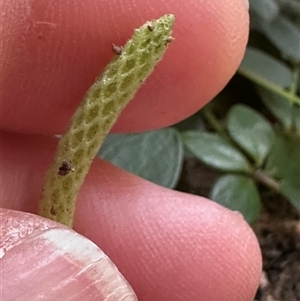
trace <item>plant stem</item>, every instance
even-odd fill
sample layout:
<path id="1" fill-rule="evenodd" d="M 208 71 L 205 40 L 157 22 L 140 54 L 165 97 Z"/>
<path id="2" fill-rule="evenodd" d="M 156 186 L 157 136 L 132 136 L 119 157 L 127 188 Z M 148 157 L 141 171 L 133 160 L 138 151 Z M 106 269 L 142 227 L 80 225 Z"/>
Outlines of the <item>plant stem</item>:
<path id="1" fill-rule="evenodd" d="M 277 193 L 281 193 L 279 183 L 274 179 L 264 172 L 263 170 L 259 169 L 253 173 L 254 178 L 258 181 L 263 184 L 267 187 L 277 192 Z"/>
<path id="2" fill-rule="evenodd" d="M 134 32 L 133 36 L 124 47 L 114 48 L 116 57 L 105 69 L 102 74 L 89 89 L 82 103 L 71 119 L 71 123 L 67 131 L 60 140 L 54 162 L 47 174 L 42 199 L 39 206 L 39 214 L 43 216 L 71 227 L 73 223 L 77 195 L 89 170 L 91 164 L 106 136 L 123 109 L 133 97 L 141 85 L 152 72 L 157 63 L 161 60 L 171 40 L 171 35 L 174 19 L 174 15 L 165 15 L 159 19 L 148 22 Z"/>
<path id="3" fill-rule="evenodd" d="M 230 140 L 227 133 L 224 129 L 221 124 L 209 108 L 206 105 L 201 111 L 203 114 L 205 118 L 215 131 L 222 137 L 227 140 Z"/>
<path id="4" fill-rule="evenodd" d="M 250 74 L 247 74 L 240 70 L 238 72 L 255 83 L 266 88 L 266 89 L 270 90 L 283 97 L 287 99 L 292 103 L 300 105 L 300 97 L 291 93 L 290 91 L 287 91 L 282 88 L 277 86 L 262 78 L 258 78 Z"/>

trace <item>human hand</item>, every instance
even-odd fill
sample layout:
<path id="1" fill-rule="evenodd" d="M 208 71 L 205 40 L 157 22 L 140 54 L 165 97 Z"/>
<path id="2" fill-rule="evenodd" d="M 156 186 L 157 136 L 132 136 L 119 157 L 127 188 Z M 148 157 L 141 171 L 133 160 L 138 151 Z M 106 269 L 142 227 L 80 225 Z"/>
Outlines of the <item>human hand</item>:
<path id="1" fill-rule="evenodd" d="M 132 30 L 146 21 L 170 12 L 177 16 L 173 34 L 176 39 L 164 58 L 124 112 L 114 128 L 118 131 L 138 131 L 161 128 L 180 120 L 196 111 L 221 90 L 238 67 L 244 51 L 248 32 L 248 14 L 243 0 L 166 2 L 153 2 L 137 1 L 126 4 L 107 1 L 33 1 L 6 0 L 3 4 L 3 16 L 2 109 L 2 184 L 2 207 L 36 213 L 45 173 L 51 163 L 57 142 L 50 134 L 62 132 L 87 89 L 112 56 L 110 48 L 111 42 L 121 46 L 131 34 Z M 254 234 L 239 215 L 203 198 L 168 190 L 133 176 L 107 163 L 96 159 L 79 196 L 74 226 L 75 230 L 93 241 L 104 250 L 118 267 L 133 287 L 140 301 L 167 301 L 231 300 L 252 301 L 259 277 L 261 264 L 260 253 Z M 71 274 L 73 270 L 69 266 L 62 270 L 44 270 L 45 284 L 62 273 Z M 24 214 L 7 211 L 0 222 L 3 229 L 7 228 L 6 219 L 15 218 L 24 221 Z M 44 260 L 45 253 L 37 253 L 31 260 L 33 265 Z M 32 254 L 29 243 L 23 243 L 23 259 Z M 32 280 L 32 299 L 39 291 Z M 21 263 L 16 260 L 10 270 L 17 271 Z M 13 277 L 18 278 L 16 274 L 6 274 L 4 269 L 3 277 Z M 10 251 L 1 259 L 4 263 Z M 40 218 L 39 224 L 46 223 Z"/>

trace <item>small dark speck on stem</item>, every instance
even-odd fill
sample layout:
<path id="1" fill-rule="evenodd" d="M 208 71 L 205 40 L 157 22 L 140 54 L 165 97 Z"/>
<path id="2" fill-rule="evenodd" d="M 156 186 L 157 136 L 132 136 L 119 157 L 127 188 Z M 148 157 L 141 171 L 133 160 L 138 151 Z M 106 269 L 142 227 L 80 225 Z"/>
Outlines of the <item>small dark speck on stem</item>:
<path id="1" fill-rule="evenodd" d="M 168 43 L 172 43 L 170 42 L 174 41 L 174 37 L 170 36 L 166 38 L 166 42 Z"/>
<path id="2" fill-rule="evenodd" d="M 149 23 L 147 26 L 148 30 L 152 32 L 154 29 L 154 27 L 152 23 Z"/>
<path id="3" fill-rule="evenodd" d="M 59 168 L 58 173 L 58 174 L 63 176 L 67 175 L 70 171 L 74 172 L 75 170 L 75 169 L 72 164 L 72 162 L 68 160 L 64 160 Z"/>
<path id="4" fill-rule="evenodd" d="M 52 206 L 50 210 L 50 214 L 55 216 L 57 213 L 57 212 L 53 206 Z"/>
<path id="5" fill-rule="evenodd" d="M 112 44 L 112 49 L 113 53 L 117 55 L 121 55 L 122 53 L 123 48 L 120 46 L 118 46 L 114 44 Z"/>

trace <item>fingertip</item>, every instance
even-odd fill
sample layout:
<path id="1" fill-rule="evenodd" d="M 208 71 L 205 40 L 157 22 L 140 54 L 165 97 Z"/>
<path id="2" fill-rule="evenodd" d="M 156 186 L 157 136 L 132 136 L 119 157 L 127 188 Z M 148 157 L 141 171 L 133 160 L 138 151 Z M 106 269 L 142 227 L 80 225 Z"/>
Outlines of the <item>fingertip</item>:
<path id="1" fill-rule="evenodd" d="M 202 300 L 219 301 L 252 301 L 259 280 L 261 265 L 261 256 L 256 238 L 248 224 L 236 213 L 226 209 L 215 203 L 206 199 L 166 189 L 139 178 L 119 169 L 104 161 L 96 159 L 80 193 L 75 215 L 75 230 L 95 242 L 111 258 L 138 294 L 139 300 L 146 301 L 154 300 L 158 301 L 173 300 L 175 295 L 177 301 L 198 301 L 200 295 Z M 42 190 L 42 181 L 47 167 L 50 163 L 57 140 L 42 137 L 5 134 L 3 138 L 3 180 L 0 184 L 3 191 L 3 206 L 25 211 L 35 210 Z"/>
<path id="2" fill-rule="evenodd" d="M 140 131 L 160 128 L 177 122 L 198 110 L 223 88 L 238 67 L 244 52 L 248 34 L 248 13 L 242 0 L 210 1 L 191 0 L 183 3 L 171 1 L 151 1 L 151 5 L 144 1 L 132 1 L 121 7 L 118 2 L 92 0 L 83 2 L 70 0 L 64 1 L 56 1 L 56 5 L 52 6 L 47 2 L 5 0 L 3 7 L 5 12 L 3 23 L 3 115 L 2 126 L 6 130 L 30 133 L 55 134 L 64 131 L 75 109 L 96 77 L 113 56 L 111 49 L 111 43 L 123 43 L 131 36 L 133 28 L 140 26 L 145 21 L 170 12 L 176 15 L 174 31 L 175 40 L 161 63 L 124 112 L 115 127 L 115 131 Z"/>
<path id="3" fill-rule="evenodd" d="M 6 276 L 2 278 L 3 289 L 0 294 L 6 300 L 32 300 L 40 297 L 44 300 L 60 300 L 62 296 L 66 300 L 120 300 L 137 301 L 136 297 L 130 286 L 107 256 L 92 242 L 70 229 L 61 225 L 32 214 L 4 209 L 0 209 L 1 229 L 0 246 L 1 273 Z"/>
<path id="4" fill-rule="evenodd" d="M 106 178 L 102 180 L 102 189 L 100 193 L 97 189 L 92 190 L 91 186 L 83 193 L 85 201 L 79 201 L 75 227 L 80 233 L 84 233 L 94 241 L 99 242 L 107 254 L 111 257 L 133 286 L 140 300 L 146 301 L 155 300 L 159 301 L 170 300 L 176 296 L 176 300 L 197 301 L 201 295 L 203 300 L 218 301 L 216 300 L 229 301 L 235 300 L 247 301 L 254 297 L 259 281 L 261 266 L 261 258 L 259 246 L 255 236 L 250 227 L 240 215 L 224 208 L 214 202 L 201 198 L 168 190 L 115 170 L 114 178 L 118 177 L 118 190 L 113 192 L 113 200 L 110 188 L 110 173 L 114 171 L 105 163 L 98 162 L 95 167 L 92 179 L 97 180 L 97 165 L 105 172 Z"/>

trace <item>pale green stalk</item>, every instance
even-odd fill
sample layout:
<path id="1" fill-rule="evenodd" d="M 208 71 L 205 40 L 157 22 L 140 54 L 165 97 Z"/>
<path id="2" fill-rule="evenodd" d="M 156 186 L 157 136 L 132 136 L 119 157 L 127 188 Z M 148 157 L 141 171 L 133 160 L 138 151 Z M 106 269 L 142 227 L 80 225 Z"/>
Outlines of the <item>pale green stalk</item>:
<path id="1" fill-rule="evenodd" d="M 155 66 L 162 58 L 171 39 L 171 33 L 174 20 L 174 15 L 165 15 L 159 19 L 148 22 L 134 32 L 133 36 L 126 44 L 112 62 L 107 66 L 102 74 L 89 89 L 82 103 L 72 118 L 69 128 L 60 140 L 54 162 L 47 174 L 42 199 L 39 206 L 39 214 L 45 217 L 72 227 L 77 195 L 91 164 L 106 136 L 123 109 L 133 97 L 141 85 L 152 72 Z"/>

